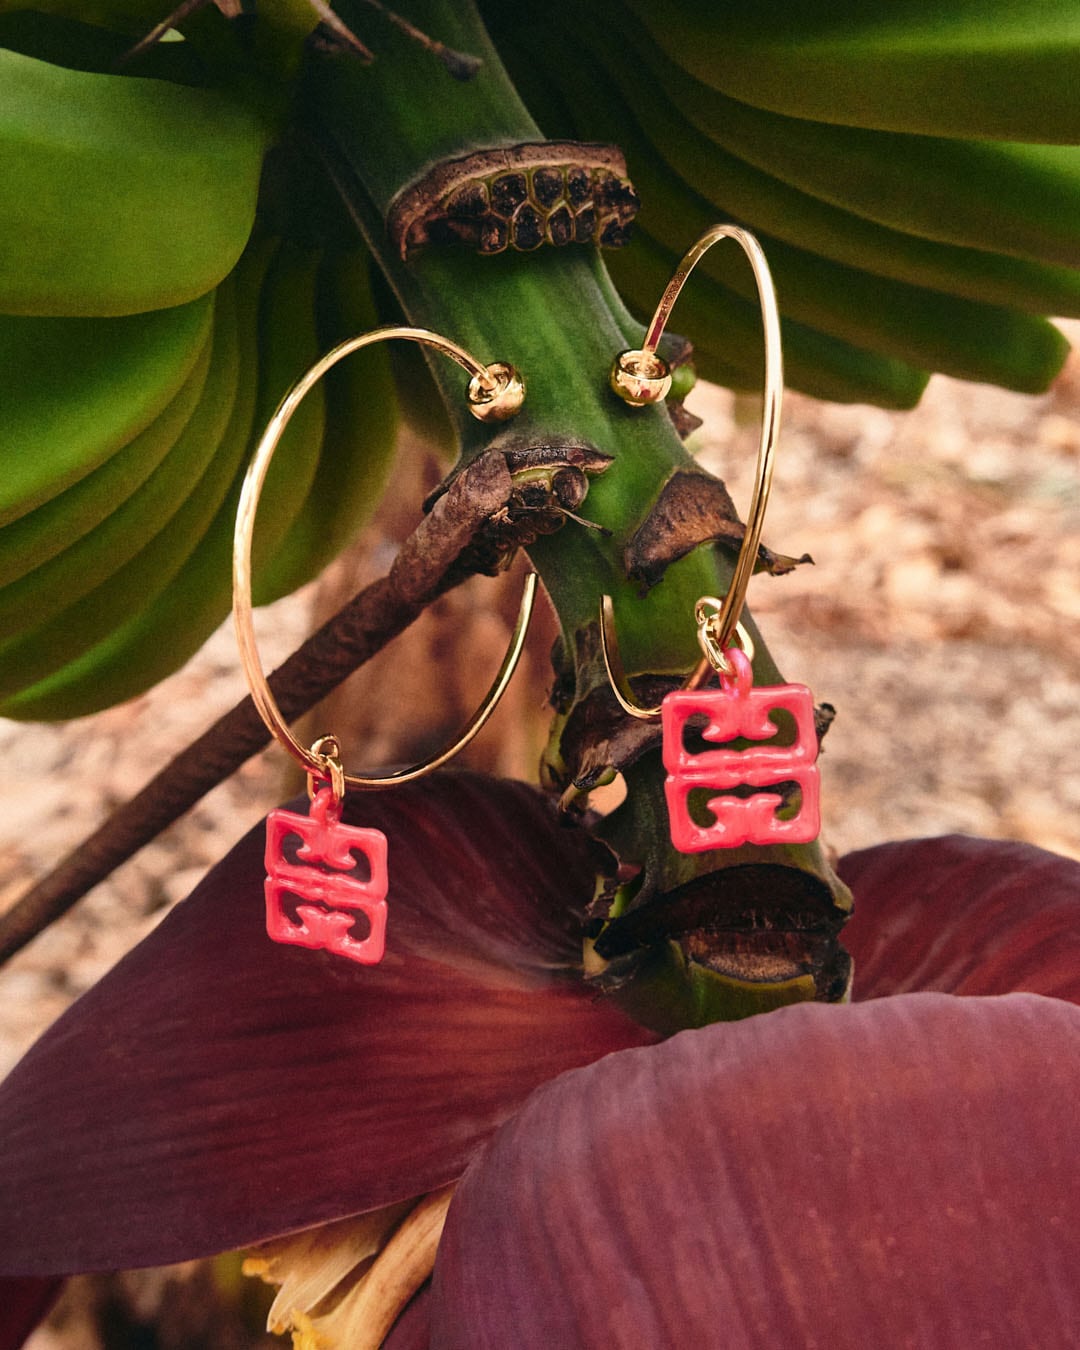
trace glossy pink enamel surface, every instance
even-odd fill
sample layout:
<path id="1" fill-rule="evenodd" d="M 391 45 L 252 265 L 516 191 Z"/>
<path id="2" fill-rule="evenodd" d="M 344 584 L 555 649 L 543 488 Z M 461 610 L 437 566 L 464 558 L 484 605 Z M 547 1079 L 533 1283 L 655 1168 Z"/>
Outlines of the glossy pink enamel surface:
<path id="1" fill-rule="evenodd" d="M 665 786 L 672 842 L 683 853 L 750 844 L 810 842 L 820 830 L 818 750 L 811 693 L 807 686 L 791 684 L 753 689 L 750 663 L 742 652 L 735 648 L 727 653 L 735 668 L 734 679 L 722 678 L 720 689 L 678 691 L 666 696 L 662 703 L 663 754 L 668 776 Z M 756 792 L 747 796 L 722 795 L 710 799 L 707 806 L 715 818 L 712 824 L 700 825 L 689 815 L 688 800 L 691 791 L 704 788 L 727 793 L 741 786 L 760 788 L 793 782 L 799 786 L 803 800 L 795 816 L 782 820 L 775 814 L 784 801 L 780 793 Z M 708 719 L 701 736 L 719 748 L 693 753 L 686 749 L 684 735 L 688 720 L 700 714 Z M 778 730 L 769 713 L 784 709 L 795 719 L 795 743 L 778 747 L 768 743 Z M 740 738 L 756 743 L 745 749 L 733 750 L 727 743 Z"/>
<path id="2" fill-rule="evenodd" d="M 341 820 L 341 805 L 326 786 L 316 793 L 308 816 L 278 808 L 267 816 L 265 901 L 267 933 L 274 941 L 328 951 L 364 965 L 378 963 L 384 955 L 387 914 L 387 839 L 381 831 L 345 825 Z M 285 857 L 284 842 L 291 835 L 301 839 L 294 863 Z M 364 938 L 354 937 L 352 929 L 358 914 L 366 918 L 370 929 Z M 353 875 L 359 855 L 367 861 L 371 878 L 362 881 Z M 299 922 L 291 918 L 285 907 L 285 897 L 292 895 L 302 901 L 295 908 Z"/>

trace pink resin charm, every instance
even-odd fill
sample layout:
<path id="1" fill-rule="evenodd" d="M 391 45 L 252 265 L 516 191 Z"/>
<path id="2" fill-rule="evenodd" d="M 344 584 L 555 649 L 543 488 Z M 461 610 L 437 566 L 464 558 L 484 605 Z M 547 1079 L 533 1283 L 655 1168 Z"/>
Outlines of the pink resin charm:
<path id="1" fill-rule="evenodd" d="M 387 837 L 380 831 L 341 824 L 341 806 L 328 786 L 317 790 L 307 816 L 277 808 L 267 816 L 265 900 L 267 933 L 275 941 L 328 951 L 362 964 L 375 964 L 384 957 L 387 914 Z M 371 879 L 362 882 L 350 874 L 357 865 L 357 853 L 368 861 Z M 351 931 L 358 912 L 366 917 L 370 932 L 362 939 L 353 938 Z M 282 847 L 290 834 L 301 839 L 294 863 L 287 859 Z M 309 903 L 296 904 L 297 924 L 284 909 L 284 898 L 289 894 Z"/>
<path id="2" fill-rule="evenodd" d="M 811 842 L 820 830 L 818 751 L 811 691 L 804 685 L 785 685 L 753 689 L 750 662 L 742 651 L 734 647 L 725 654 L 735 667 L 735 678 L 721 677 L 720 689 L 671 692 L 662 701 L 663 756 L 668 775 L 665 786 L 672 842 L 681 853 L 751 844 Z M 688 796 L 695 789 L 718 789 L 726 794 L 740 786 L 756 787 L 795 782 L 801 790 L 801 805 L 793 818 L 782 821 L 775 813 L 784 801 L 780 793 L 756 792 L 748 796 L 720 795 L 707 801 L 716 822 L 699 826 L 689 815 Z M 768 742 L 779 730 L 769 717 L 772 710 L 787 710 L 795 720 L 796 736 L 792 745 L 755 744 L 741 751 L 728 748 L 725 743 L 741 738 L 754 742 Z M 697 714 L 709 719 L 701 736 L 724 747 L 691 754 L 684 745 L 686 722 Z"/>

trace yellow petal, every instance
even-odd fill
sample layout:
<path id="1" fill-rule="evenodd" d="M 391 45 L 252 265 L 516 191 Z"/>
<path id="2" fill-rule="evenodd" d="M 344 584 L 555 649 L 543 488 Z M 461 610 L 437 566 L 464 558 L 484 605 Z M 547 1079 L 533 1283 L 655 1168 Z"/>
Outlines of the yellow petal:
<path id="1" fill-rule="evenodd" d="M 294 1350 L 377 1350 L 403 1308 L 431 1273 L 454 1186 L 450 1186 L 419 1199 L 297 1233 L 263 1245 L 243 1262 L 243 1273 L 281 1286 L 268 1315 L 268 1330 L 278 1334 L 292 1333 Z"/>
<path id="2" fill-rule="evenodd" d="M 327 1314 L 312 1318 L 317 1335 L 325 1338 L 326 1350 L 377 1350 L 405 1306 L 432 1272 L 438 1246 L 455 1186 L 449 1186 L 420 1200 L 357 1284 Z"/>
<path id="3" fill-rule="evenodd" d="M 281 1286 L 269 1312 L 267 1328 L 280 1334 L 296 1323 L 296 1314 L 308 1313 L 333 1292 L 350 1273 L 371 1261 L 414 1202 L 406 1201 L 386 1208 L 303 1231 L 264 1244 L 243 1262 L 243 1273 Z"/>

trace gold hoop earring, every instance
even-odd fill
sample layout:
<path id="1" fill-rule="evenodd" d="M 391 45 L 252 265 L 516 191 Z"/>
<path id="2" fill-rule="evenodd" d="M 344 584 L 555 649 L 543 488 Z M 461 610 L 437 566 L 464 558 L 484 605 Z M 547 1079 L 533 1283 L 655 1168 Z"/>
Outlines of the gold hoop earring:
<path id="1" fill-rule="evenodd" d="M 443 765 L 468 745 L 489 719 L 507 687 L 523 650 L 537 587 L 536 572 L 527 574 L 517 620 L 504 659 L 482 702 L 453 743 L 411 767 L 377 777 L 345 772 L 337 739 L 331 734 L 320 736 L 308 749 L 294 737 L 274 698 L 258 655 L 251 600 L 251 552 L 260 494 L 275 450 L 303 398 L 326 372 L 351 353 L 381 341 L 406 340 L 425 345 L 451 358 L 471 376 L 465 395 L 472 415 L 483 421 L 503 421 L 515 415 L 524 400 L 524 384 L 518 372 L 505 362 L 483 365 L 454 342 L 423 328 L 399 326 L 375 329 L 341 343 L 316 362 L 286 394 L 268 423 L 244 478 L 237 511 L 233 555 L 233 616 L 242 667 L 255 707 L 274 738 L 306 770 L 311 810 L 309 817 L 278 809 L 267 816 L 266 885 L 267 932 L 274 941 L 329 951 L 365 965 L 379 961 L 385 950 L 387 871 L 387 841 L 381 831 L 344 825 L 340 819 L 346 789 L 376 790 L 414 781 Z M 358 914 L 367 918 L 368 934 L 357 938 L 351 930 Z M 293 862 L 283 852 L 290 834 L 301 840 Z M 364 858 L 370 874 L 366 880 L 356 879 L 357 854 Z M 285 902 L 289 896 L 300 899 L 292 919 Z"/>
<path id="2" fill-rule="evenodd" d="M 810 842 L 819 831 L 817 744 L 811 692 L 802 684 L 753 689 L 753 645 L 741 620 L 750 579 L 754 571 L 771 487 L 783 396 L 783 369 L 779 312 L 769 267 L 757 238 L 739 226 L 721 223 L 708 231 L 687 251 L 664 292 L 646 332 L 643 347 L 618 354 L 609 379 L 615 394 L 635 408 L 664 400 L 671 386 L 671 371 L 656 350 L 676 301 L 694 267 L 708 249 L 723 238 L 735 239 L 749 259 L 757 285 L 765 337 L 765 391 L 754 487 L 741 546 L 727 594 L 721 600 L 707 596 L 697 600 L 695 615 L 702 658 L 681 689 L 667 695 L 659 705 L 647 708 L 635 702 L 619 657 L 610 596 L 602 596 L 600 622 L 601 649 L 607 675 L 618 703 L 630 717 L 663 723 L 663 756 L 668 775 L 665 785 L 672 841 L 681 852 L 694 852 L 746 843 Z M 705 716 L 704 740 L 719 747 L 693 753 L 686 749 L 685 734 L 689 718 Z M 690 817 L 689 794 L 713 788 L 722 793 L 706 802 L 713 822 L 705 825 Z M 778 727 L 768 714 L 783 710 L 795 722 L 795 739 L 792 745 L 774 745 Z M 717 690 L 701 687 L 713 673 L 720 679 Z M 750 742 L 748 749 L 734 751 L 728 743 L 740 739 Z M 798 792 L 794 807 L 783 788 L 790 783 Z M 781 791 L 745 793 L 765 786 Z"/>
<path id="3" fill-rule="evenodd" d="M 755 483 L 743 541 L 728 591 L 713 629 L 717 648 L 722 654 L 735 635 L 754 568 L 772 482 L 776 441 L 779 431 L 784 389 L 780 319 L 775 290 L 766 258 L 756 237 L 737 225 L 719 224 L 702 235 L 684 256 L 665 290 L 648 327 L 642 349 L 620 352 L 612 366 L 611 384 L 617 395 L 632 406 L 643 406 L 663 400 L 670 388 L 671 374 L 666 362 L 655 353 L 675 303 L 694 267 L 707 250 L 724 238 L 732 238 L 742 247 L 753 269 L 762 312 L 765 343 L 765 377 L 762 422 L 758 450 Z"/>

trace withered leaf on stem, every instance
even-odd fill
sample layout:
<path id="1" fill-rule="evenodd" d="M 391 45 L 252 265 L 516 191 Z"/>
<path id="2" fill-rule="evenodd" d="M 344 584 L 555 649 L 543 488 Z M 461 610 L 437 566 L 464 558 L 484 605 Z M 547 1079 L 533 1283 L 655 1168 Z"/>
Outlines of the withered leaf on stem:
<path id="1" fill-rule="evenodd" d="M 641 594 L 646 593 L 662 579 L 667 567 L 703 543 L 714 542 L 734 548 L 741 546 L 745 531 L 724 483 L 701 469 L 675 471 L 667 481 L 646 517 L 627 545 L 624 556 L 627 576 L 640 583 Z M 798 558 L 777 554 L 761 545 L 757 566 L 773 575 L 782 575 L 800 564 L 813 562 L 808 553 Z"/>
<path id="2" fill-rule="evenodd" d="M 577 685 L 574 689 L 557 684 L 552 698 L 558 710 L 568 715 L 559 735 L 560 764 L 556 773 L 549 764 L 553 783 L 562 791 L 572 787 L 585 794 L 613 769 L 621 771 L 638 760 L 644 753 L 659 746 L 662 733 L 658 722 L 646 722 L 627 717 L 618 705 L 607 678 L 601 652 L 599 626 L 595 621 L 575 632 Z M 652 704 L 678 685 L 679 680 L 668 677 L 645 677 L 632 681 L 636 695 L 645 703 Z"/>

